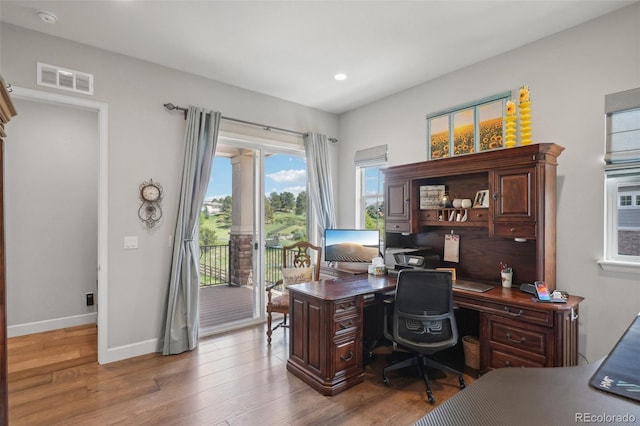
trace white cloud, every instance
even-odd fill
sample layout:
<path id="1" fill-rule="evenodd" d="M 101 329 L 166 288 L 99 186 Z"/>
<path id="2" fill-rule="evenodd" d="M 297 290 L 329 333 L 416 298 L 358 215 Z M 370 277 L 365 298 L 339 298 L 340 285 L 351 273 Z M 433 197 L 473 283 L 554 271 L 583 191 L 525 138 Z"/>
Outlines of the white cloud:
<path id="1" fill-rule="evenodd" d="M 306 170 L 302 169 L 296 170 L 283 170 L 273 173 L 265 175 L 266 177 L 272 180 L 277 183 L 288 183 L 305 182 L 306 178 Z"/>

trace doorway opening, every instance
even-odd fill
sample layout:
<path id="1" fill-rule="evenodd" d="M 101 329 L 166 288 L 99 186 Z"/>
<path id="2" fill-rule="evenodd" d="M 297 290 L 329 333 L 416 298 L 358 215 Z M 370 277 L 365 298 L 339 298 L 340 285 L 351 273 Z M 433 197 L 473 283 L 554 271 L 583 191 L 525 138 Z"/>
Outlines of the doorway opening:
<path id="1" fill-rule="evenodd" d="M 98 363 L 103 364 L 113 361 L 109 359 L 108 344 L 107 298 L 108 292 L 107 269 L 108 240 L 107 236 L 108 186 L 108 105 L 104 103 L 46 92 L 13 86 L 12 97 L 16 100 L 30 101 L 42 105 L 46 104 L 81 109 L 97 114 L 97 133 L 98 146 L 97 150 L 98 158 L 97 162 L 98 166 L 97 177 L 94 177 L 97 188 L 97 213 L 95 234 L 96 238 L 97 264 L 93 264 L 92 268 L 97 276 L 97 301 L 100 305 L 95 307 L 97 319 L 98 331 L 97 341 Z M 31 332 L 47 331 L 35 329 Z M 80 295 L 83 303 L 85 295 Z M 70 326 L 81 324 L 70 324 Z"/>

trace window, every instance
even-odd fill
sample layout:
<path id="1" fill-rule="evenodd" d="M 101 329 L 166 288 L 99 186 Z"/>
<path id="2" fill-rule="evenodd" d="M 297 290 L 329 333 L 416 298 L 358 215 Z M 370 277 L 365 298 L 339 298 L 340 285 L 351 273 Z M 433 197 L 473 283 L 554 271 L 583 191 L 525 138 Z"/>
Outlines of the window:
<path id="1" fill-rule="evenodd" d="M 640 266 L 640 88 L 605 96 L 606 129 L 605 182 L 606 207 L 605 212 L 605 239 L 604 258 L 600 263 L 603 269 L 621 272 L 637 273 Z"/>
<path id="2" fill-rule="evenodd" d="M 380 167 L 376 166 L 364 167 L 360 168 L 362 185 L 360 190 L 361 202 L 361 211 L 359 228 L 366 229 L 379 229 L 382 236 L 384 233 L 384 176 Z"/>
<path id="3" fill-rule="evenodd" d="M 356 227 L 360 229 L 379 229 L 382 239 L 384 235 L 384 175 L 381 170 L 387 164 L 387 145 L 382 145 L 373 148 L 357 151 L 355 156 L 356 176 L 356 190 L 358 195 L 358 199 L 356 205 Z"/>

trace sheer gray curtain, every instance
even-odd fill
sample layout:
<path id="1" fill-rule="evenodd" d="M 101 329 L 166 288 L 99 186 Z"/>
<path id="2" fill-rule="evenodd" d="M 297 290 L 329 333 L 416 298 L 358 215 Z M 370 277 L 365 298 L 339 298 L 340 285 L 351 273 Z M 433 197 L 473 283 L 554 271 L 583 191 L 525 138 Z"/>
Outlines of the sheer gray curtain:
<path id="1" fill-rule="evenodd" d="M 331 171 L 329 165 L 329 142 L 326 135 L 315 133 L 310 133 L 304 136 L 305 151 L 307 167 L 307 172 L 309 184 L 309 198 L 315 209 L 318 219 L 319 229 L 320 235 L 323 235 L 324 230 L 336 227 L 335 207 L 331 181 Z"/>
<path id="2" fill-rule="evenodd" d="M 166 309 L 163 324 L 164 333 L 159 341 L 164 355 L 175 354 L 194 349 L 197 345 L 199 318 L 199 215 L 206 192 L 216 148 L 221 114 L 190 106 L 187 115 L 187 125 L 185 133 L 185 153 L 177 221 L 174 237 L 174 245 Z"/>

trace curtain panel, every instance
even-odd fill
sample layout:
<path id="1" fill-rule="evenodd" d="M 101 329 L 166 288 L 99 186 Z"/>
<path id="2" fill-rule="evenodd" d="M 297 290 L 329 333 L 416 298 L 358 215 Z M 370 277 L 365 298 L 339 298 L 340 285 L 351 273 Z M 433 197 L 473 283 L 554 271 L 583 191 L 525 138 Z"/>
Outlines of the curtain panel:
<path id="1" fill-rule="evenodd" d="M 199 216 L 206 192 L 215 154 L 221 116 L 220 112 L 211 112 L 197 107 L 189 106 L 187 114 L 187 124 L 185 132 L 185 152 L 177 219 L 174 237 L 174 244 L 165 314 L 163 318 L 163 333 L 159 342 L 163 355 L 176 354 L 191 350 L 197 347 L 199 318 Z"/>
<path id="2" fill-rule="evenodd" d="M 304 136 L 304 141 L 309 187 L 309 197 L 318 218 L 318 223 L 320 235 L 324 235 L 324 229 L 336 228 L 336 220 L 334 199 L 331 182 L 331 169 L 330 169 L 328 140 L 326 135 L 315 133 L 309 133 Z"/>

